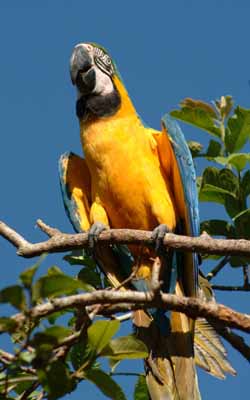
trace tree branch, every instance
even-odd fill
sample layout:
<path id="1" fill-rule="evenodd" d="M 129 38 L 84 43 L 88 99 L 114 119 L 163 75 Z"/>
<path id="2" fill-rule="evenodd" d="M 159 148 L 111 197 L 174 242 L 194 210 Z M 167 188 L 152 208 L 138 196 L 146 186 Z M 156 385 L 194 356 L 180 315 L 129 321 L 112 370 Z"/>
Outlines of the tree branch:
<path id="1" fill-rule="evenodd" d="M 219 335 L 223 337 L 228 343 L 230 343 L 233 348 L 235 348 L 249 363 L 250 357 L 250 348 L 245 342 L 244 338 L 231 331 L 228 327 L 224 327 L 222 328 L 217 326 L 219 325 L 213 325 L 213 326 Z"/>
<path id="2" fill-rule="evenodd" d="M 203 317 L 212 322 L 222 324 L 226 326 L 250 333 L 250 315 L 242 314 L 231 309 L 223 305 L 212 302 L 205 302 L 195 298 L 180 297 L 176 295 L 150 292 L 122 291 L 99 290 L 94 292 L 74 295 L 61 298 L 56 298 L 46 303 L 34 307 L 24 314 L 22 313 L 17 314 L 11 318 L 19 325 L 23 323 L 28 316 L 35 319 L 45 317 L 52 313 L 69 308 L 81 308 L 84 306 L 97 305 L 102 304 L 107 305 L 106 312 L 112 313 L 130 310 L 143 309 L 155 307 L 182 312 L 192 318 Z M 105 314 L 105 308 L 102 313 Z"/>
<path id="3" fill-rule="evenodd" d="M 48 227 L 43 223 L 43 230 L 51 236 L 47 241 L 33 244 L 29 242 L 20 235 L 14 230 L 4 223 L 0 221 L 0 234 L 4 237 L 17 248 L 17 254 L 23 257 L 29 258 L 38 256 L 45 252 L 50 253 L 54 253 L 63 252 L 88 246 L 88 233 L 72 234 L 68 234 L 62 233 L 56 229 Z M 164 245 L 169 248 L 190 252 L 195 252 L 209 254 L 218 254 L 250 256 L 250 241 L 243 239 L 238 240 L 230 239 L 215 239 L 202 235 L 198 237 L 191 237 L 166 233 L 164 240 Z M 98 239 L 98 243 L 109 244 L 142 244 L 146 246 L 152 246 L 154 243 L 151 236 L 152 232 L 148 231 L 125 229 L 111 229 L 101 233 Z M 38 225 L 41 227 L 41 220 Z"/>

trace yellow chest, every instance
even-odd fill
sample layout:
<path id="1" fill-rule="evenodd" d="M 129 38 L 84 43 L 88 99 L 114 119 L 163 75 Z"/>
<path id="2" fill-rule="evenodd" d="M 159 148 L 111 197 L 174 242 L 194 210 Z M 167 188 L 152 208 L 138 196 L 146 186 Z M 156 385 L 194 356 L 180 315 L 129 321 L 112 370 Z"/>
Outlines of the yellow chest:
<path id="1" fill-rule="evenodd" d="M 125 228 L 152 229 L 160 223 L 167 223 L 170 228 L 174 228 L 176 223 L 175 212 L 171 190 L 167 177 L 163 175 L 159 161 L 157 146 L 152 134 L 152 130 L 144 128 L 138 118 L 134 116 L 126 119 L 111 120 L 107 121 L 101 120 L 81 130 L 81 138 L 85 157 L 91 176 L 92 200 L 100 203 L 106 210 L 111 226 L 115 228 Z M 158 218 L 158 214 L 167 218 L 162 217 Z"/>

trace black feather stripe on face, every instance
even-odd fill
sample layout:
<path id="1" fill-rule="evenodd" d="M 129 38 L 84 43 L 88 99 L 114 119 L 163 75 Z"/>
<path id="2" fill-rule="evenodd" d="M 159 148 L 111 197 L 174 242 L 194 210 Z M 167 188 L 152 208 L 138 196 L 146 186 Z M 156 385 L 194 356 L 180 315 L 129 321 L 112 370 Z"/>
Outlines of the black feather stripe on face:
<path id="1" fill-rule="evenodd" d="M 94 47 L 94 60 L 96 65 L 105 73 L 110 76 L 113 76 L 114 72 L 114 69 L 111 58 L 109 56 L 104 50 L 98 47 Z"/>

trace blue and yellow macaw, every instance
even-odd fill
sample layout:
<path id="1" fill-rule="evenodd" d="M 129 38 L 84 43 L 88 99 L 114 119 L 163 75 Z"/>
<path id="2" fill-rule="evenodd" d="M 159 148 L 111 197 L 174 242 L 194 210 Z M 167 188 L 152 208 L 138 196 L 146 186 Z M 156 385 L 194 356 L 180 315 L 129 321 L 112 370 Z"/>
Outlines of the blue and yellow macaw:
<path id="1" fill-rule="evenodd" d="M 89 231 L 91 243 L 102 230 L 110 228 L 127 228 L 153 231 L 157 249 L 162 248 L 162 239 L 165 233 L 169 231 L 195 236 L 199 234 L 199 218 L 195 171 L 191 155 L 182 132 L 176 122 L 167 115 L 162 118 L 162 132 L 145 126 L 136 111 L 125 88 L 116 66 L 105 49 L 95 43 L 80 43 L 74 49 L 70 60 L 71 78 L 77 90 L 76 112 L 79 119 L 81 140 L 84 154 L 84 159 L 70 153 L 64 154 L 60 160 L 61 186 L 66 209 L 76 231 Z M 204 320 L 198 320 L 194 329 L 194 321 L 183 314 L 175 312 L 166 315 L 161 309 L 147 313 L 141 310 L 135 313 L 134 322 L 137 327 L 138 336 L 146 343 L 149 349 L 149 358 L 145 361 L 148 390 L 152 399 L 162 399 L 195 400 L 200 399 L 194 360 L 194 342 L 195 346 L 196 362 L 212 374 L 222 377 L 225 372 L 233 372 L 225 357 L 225 351 L 211 326 Z M 95 246 L 96 258 L 98 263 L 107 276 L 112 285 L 117 286 L 134 270 L 136 274 L 130 286 L 139 290 L 150 290 L 152 264 L 157 255 L 157 250 L 133 245 L 128 248 L 124 246 Z M 161 256 L 164 269 L 162 276 L 164 283 L 162 290 L 182 296 L 198 296 L 198 254 L 172 254 L 168 252 L 167 256 Z"/>

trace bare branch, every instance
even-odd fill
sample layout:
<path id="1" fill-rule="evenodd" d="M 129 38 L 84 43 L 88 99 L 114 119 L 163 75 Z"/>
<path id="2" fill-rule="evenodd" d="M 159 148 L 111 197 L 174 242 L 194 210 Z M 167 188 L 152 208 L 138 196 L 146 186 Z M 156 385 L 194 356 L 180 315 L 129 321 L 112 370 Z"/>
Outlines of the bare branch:
<path id="1" fill-rule="evenodd" d="M 250 286 L 249 283 L 249 278 L 248 273 L 249 267 L 250 266 L 247 265 L 243 266 L 243 286 L 248 287 Z"/>
<path id="2" fill-rule="evenodd" d="M 250 357 L 250 348 L 245 342 L 244 338 L 237 334 L 233 332 L 227 327 L 218 327 L 218 325 L 214 324 L 213 325 L 213 326 L 219 335 L 220 335 L 227 341 L 231 344 L 231 346 L 241 353 L 241 354 L 249 363 Z"/>
<path id="3" fill-rule="evenodd" d="M 162 284 L 162 283 L 159 279 L 162 265 L 161 261 L 159 257 L 156 257 L 152 268 L 151 283 L 151 290 L 156 293 L 157 291 L 158 293 Z"/>
<path id="4" fill-rule="evenodd" d="M 206 279 L 209 281 L 215 277 L 224 267 L 228 262 L 229 261 L 229 257 L 227 256 L 225 256 L 211 271 L 207 274 Z"/>
<path id="5" fill-rule="evenodd" d="M 34 257 L 40 255 L 45 252 L 48 253 L 54 253 L 63 252 L 88 246 L 88 233 L 74 234 L 68 234 L 60 233 L 53 228 L 46 229 L 48 234 L 51 229 L 53 229 L 53 235 L 49 240 L 42 242 L 33 244 L 27 241 L 10 227 L 0 221 L 0 234 L 16 247 L 18 255 L 28 258 Z M 208 254 L 220 254 L 250 256 L 250 241 L 243 239 L 238 240 L 230 239 L 216 239 L 208 238 L 203 235 L 199 237 L 189 237 L 180 235 L 176 235 L 172 233 L 166 233 L 163 244 L 168 248 L 190 252 L 196 252 Z M 109 244 L 142 244 L 146 246 L 153 245 L 152 232 L 139 230 L 121 229 L 111 229 L 101 233 L 97 241 Z"/>
<path id="6" fill-rule="evenodd" d="M 51 227 L 43 222 L 41 219 L 38 219 L 36 222 L 37 226 L 45 233 L 50 237 L 60 234 L 62 234 L 62 232 L 56 228 Z"/>
<path id="7" fill-rule="evenodd" d="M 9 363 L 12 362 L 15 358 L 16 357 L 12 354 L 5 351 L 1 349 L 0 350 L 0 360 L 5 363 L 5 362 Z"/>
<path id="8" fill-rule="evenodd" d="M 18 248 L 23 247 L 25 247 L 29 245 L 29 242 L 28 242 L 19 234 L 14 230 L 4 223 L 5 222 L 0 221 L 0 235 L 2 236 L 16 247 Z"/>
<path id="9" fill-rule="evenodd" d="M 104 304 L 108 306 L 108 312 L 113 313 L 128 310 L 144 309 L 148 308 L 157 307 L 182 312 L 192 318 L 203 317 L 212 322 L 221 324 L 250 333 L 250 315 L 242 314 L 231 309 L 223 305 L 212 302 L 205 302 L 195 298 L 180 297 L 175 295 L 162 293 L 155 295 L 154 292 L 118 291 L 100 290 L 94 292 L 74 295 L 61 298 L 56 298 L 46 303 L 33 307 L 28 314 L 30 318 L 39 318 L 47 316 L 54 312 L 73 307 L 80 308 L 84 306 Z M 26 314 L 17 314 L 11 318 L 21 325 L 27 317 L 27 311 Z M 102 313 L 105 314 L 105 309 Z M 113 307 L 108 305 L 115 305 Z"/>

